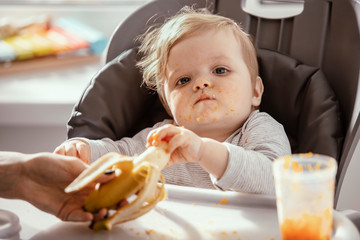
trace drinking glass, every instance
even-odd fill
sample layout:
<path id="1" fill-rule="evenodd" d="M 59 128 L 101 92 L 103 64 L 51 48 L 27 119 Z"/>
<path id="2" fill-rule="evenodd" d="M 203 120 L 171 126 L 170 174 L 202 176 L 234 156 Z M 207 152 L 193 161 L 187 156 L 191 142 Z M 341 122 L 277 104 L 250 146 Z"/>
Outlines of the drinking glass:
<path id="1" fill-rule="evenodd" d="M 336 161 L 332 157 L 316 154 L 308 153 L 306 154 L 297 154 L 281 157 L 273 161 L 273 169 L 275 181 L 276 200 L 279 225 L 283 240 L 295 240 L 299 239 L 316 240 L 330 240 L 332 231 L 333 221 L 332 211 L 333 207 L 335 183 L 335 177 L 337 169 Z"/>

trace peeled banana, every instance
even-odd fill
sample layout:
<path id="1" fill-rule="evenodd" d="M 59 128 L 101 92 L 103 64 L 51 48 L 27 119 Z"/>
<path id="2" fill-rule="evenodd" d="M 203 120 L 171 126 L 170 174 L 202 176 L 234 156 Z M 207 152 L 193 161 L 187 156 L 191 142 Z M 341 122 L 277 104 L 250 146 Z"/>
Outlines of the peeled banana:
<path id="1" fill-rule="evenodd" d="M 151 146 L 143 153 L 136 157 L 123 156 L 117 153 L 109 153 L 100 158 L 96 161 L 87 169 L 78 176 L 64 191 L 68 193 L 77 191 L 85 187 L 91 183 L 97 178 L 108 170 L 120 171 L 120 174 L 111 181 L 96 187 L 89 195 L 84 204 L 84 210 L 94 213 L 104 208 L 117 210 L 114 214 L 102 220 L 95 221 L 89 226 L 95 230 L 103 230 L 101 229 L 111 230 L 113 225 L 129 221 L 141 216 L 151 210 L 160 201 L 166 198 L 166 191 L 164 187 L 165 182 L 161 170 L 166 164 L 170 158 L 170 155 L 163 146 L 155 147 Z"/>

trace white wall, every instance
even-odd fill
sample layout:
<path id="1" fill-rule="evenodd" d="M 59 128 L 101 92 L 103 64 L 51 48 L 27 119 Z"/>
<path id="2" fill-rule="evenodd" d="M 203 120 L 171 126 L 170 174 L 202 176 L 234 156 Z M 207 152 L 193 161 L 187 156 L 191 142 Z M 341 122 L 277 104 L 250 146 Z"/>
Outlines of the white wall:
<path id="1" fill-rule="evenodd" d="M 31 153 L 43 151 L 52 152 L 54 148 L 66 139 L 66 123 L 70 116 L 73 106 L 91 79 L 101 67 L 100 59 L 94 60 L 84 63 L 50 67 L 45 69 L 7 74 L 0 73 L 0 150 L 7 151 L 18 151 L 26 153 Z M 61 17 L 74 17 L 102 31 L 109 37 L 118 24 L 122 22 L 126 17 L 137 9 L 144 2 L 138 2 L 126 6 L 116 5 L 105 6 L 97 5 L 74 5 L 58 6 L 54 5 L 42 6 L 18 6 L 0 5 L 0 18 L 8 16 L 17 18 L 47 14 L 54 19 Z"/>
<path id="2" fill-rule="evenodd" d="M 48 15 L 54 19 L 61 17 L 72 17 L 84 22 L 91 26 L 100 30 L 108 36 L 110 36 L 116 26 L 122 22 L 129 14 L 133 12 L 147 1 L 134 1 L 134 3 L 125 5 L 117 4 L 119 5 L 111 4 L 113 5 L 90 4 L 89 5 L 83 4 L 71 4 L 60 6 L 62 5 L 47 5 L 43 6 L 39 5 L 28 5 L 24 6 L 18 5 L 0 5 L 0 18 L 6 17 L 15 18 L 20 18 L 43 15 Z"/>

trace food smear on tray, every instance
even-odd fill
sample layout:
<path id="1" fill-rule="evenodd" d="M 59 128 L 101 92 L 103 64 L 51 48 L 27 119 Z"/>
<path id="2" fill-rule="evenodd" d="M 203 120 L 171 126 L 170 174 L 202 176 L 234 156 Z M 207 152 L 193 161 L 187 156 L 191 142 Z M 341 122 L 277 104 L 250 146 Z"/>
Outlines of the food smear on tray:
<path id="1" fill-rule="evenodd" d="M 223 197 L 220 202 L 217 202 L 216 205 L 220 204 L 224 204 L 228 203 L 228 202 L 227 198 Z"/>
<path id="2" fill-rule="evenodd" d="M 165 182 L 161 170 L 170 159 L 170 155 L 166 150 L 166 144 L 163 145 L 156 147 L 150 147 L 141 155 L 132 157 L 121 155 L 117 153 L 109 153 L 100 158 L 74 180 L 65 190 L 67 192 L 75 192 L 87 186 L 95 181 L 100 176 L 110 170 L 118 174 L 111 180 L 101 185 L 97 185 L 87 198 L 84 204 L 84 209 L 90 212 L 95 213 L 104 208 L 108 209 L 110 213 L 114 213 L 104 219 L 95 219 L 89 227 L 94 230 L 111 230 L 113 225 L 123 223 L 138 218 L 153 209 L 159 201 L 165 200 L 167 194 L 164 186 Z"/>

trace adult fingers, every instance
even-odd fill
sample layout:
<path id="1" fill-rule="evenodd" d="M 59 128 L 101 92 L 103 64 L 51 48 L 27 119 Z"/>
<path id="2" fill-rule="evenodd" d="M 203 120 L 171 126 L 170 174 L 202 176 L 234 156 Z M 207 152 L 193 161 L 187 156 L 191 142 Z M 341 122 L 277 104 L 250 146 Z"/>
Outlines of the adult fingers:
<path id="1" fill-rule="evenodd" d="M 82 222 L 85 222 L 93 220 L 93 214 L 84 211 L 80 209 L 77 209 L 70 212 L 68 216 L 62 219 L 64 221 Z"/>
<path id="2" fill-rule="evenodd" d="M 94 216 L 94 220 L 101 220 L 105 218 L 105 216 L 106 218 L 108 214 L 108 210 L 105 208 L 103 208 L 99 210 Z"/>

